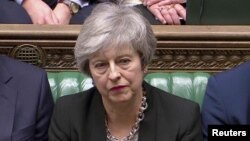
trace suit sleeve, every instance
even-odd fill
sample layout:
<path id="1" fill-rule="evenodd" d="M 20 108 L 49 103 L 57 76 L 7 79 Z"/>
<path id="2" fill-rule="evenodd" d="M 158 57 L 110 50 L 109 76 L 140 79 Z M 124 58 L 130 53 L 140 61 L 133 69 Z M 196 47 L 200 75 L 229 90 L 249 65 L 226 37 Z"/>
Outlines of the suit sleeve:
<path id="1" fill-rule="evenodd" d="M 207 86 L 203 102 L 202 111 L 202 122 L 203 130 L 204 140 L 207 141 L 208 133 L 208 125 L 213 124 L 219 124 L 217 125 L 225 124 L 226 122 L 226 116 L 224 108 L 223 102 L 220 96 L 219 92 L 220 88 L 219 85 L 216 80 L 216 77 L 212 76 L 209 80 Z"/>
<path id="2" fill-rule="evenodd" d="M 41 87 L 39 98 L 39 104 L 37 114 L 36 132 L 35 137 L 35 141 L 47 141 L 48 139 L 48 130 L 50 122 L 50 119 L 52 115 L 54 103 L 50 88 L 46 72 L 43 71 L 42 79 L 40 85 L 41 85 L 40 89 Z"/>

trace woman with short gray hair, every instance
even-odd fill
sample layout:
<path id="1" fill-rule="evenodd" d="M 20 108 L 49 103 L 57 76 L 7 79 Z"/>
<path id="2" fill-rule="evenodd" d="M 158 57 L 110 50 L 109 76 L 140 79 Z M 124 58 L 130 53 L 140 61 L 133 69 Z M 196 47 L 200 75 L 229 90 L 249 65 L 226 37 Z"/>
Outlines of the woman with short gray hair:
<path id="1" fill-rule="evenodd" d="M 49 140 L 52 141 L 164 141 L 202 141 L 202 136 L 200 118 L 200 112 L 198 104 L 190 101 L 170 94 L 152 86 L 143 80 L 147 70 L 148 66 L 153 56 L 156 46 L 156 39 L 148 21 L 143 18 L 140 13 L 131 7 L 127 7 L 106 3 L 98 5 L 86 20 L 78 37 L 75 49 L 75 56 L 80 70 L 91 77 L 94 83 L 94 87 L 86 91 L 77 94 L 61 97 L 56 104 L 49 131 Z"/>
<path id="2" fill-rule="evenodd" d="M 156 39 L 150 25 L 147 20 L 144 19 L 139 12 L 140 11 L 134 12 L 138 9 L 126 7 L 121 5 L 117 6 L 113 4 L 109 5 L 110 4 L 101 4 L 103 5 L 98 7 L 94 9 L 93 14 L 86 20 L 82 29 L 78 37 L 77 42 L 75 48 L 75 55 L 77 63 L 82 71 L 89 74 L 87 65 L 88 57 L 98 51 L 111 45 L 116 48 L 118 48 L 122 45 L 126 46 L 130 46 L 140 53 L 142 61 L 142 65 L 147 66 L 153 56 L 156 45 Z"/>

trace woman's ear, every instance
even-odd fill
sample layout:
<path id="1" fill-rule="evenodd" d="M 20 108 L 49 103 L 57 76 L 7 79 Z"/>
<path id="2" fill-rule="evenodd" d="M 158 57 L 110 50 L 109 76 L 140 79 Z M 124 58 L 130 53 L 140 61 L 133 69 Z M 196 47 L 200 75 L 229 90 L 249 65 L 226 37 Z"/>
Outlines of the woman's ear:
<path id="1" fill-rule="evenodd" d="M 145 75 L 148 71 L 148 65 L 147 65 L 143 67 L 143 71 Z"/>

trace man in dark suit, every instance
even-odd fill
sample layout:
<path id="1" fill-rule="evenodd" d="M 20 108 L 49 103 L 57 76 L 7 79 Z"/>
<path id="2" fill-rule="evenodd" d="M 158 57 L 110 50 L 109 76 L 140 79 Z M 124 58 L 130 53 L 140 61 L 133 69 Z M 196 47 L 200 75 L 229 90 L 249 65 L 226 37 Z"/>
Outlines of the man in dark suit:
<path id="1" fill-rule="evenodd" d="M 228 125 L 232 124 L 241 125 L 250 124 L 250 66 L 250 61 L 249 61 L 237 67 L 218 74 L 213 76 L 209 79 L 203 104 L 202 111 L 203 127 L 204 139 L 207 140 L 208 134 L 208 125 L 214 124 L 219 125 Z"/>
<path id="2" fill-rule="evenodd" d="M 40 68 L 0 55 L 0 141 L 48 141 L 47 134 L 48 128 L 53 109 L 54 104 L 48 81 L 46 72 Z"/>

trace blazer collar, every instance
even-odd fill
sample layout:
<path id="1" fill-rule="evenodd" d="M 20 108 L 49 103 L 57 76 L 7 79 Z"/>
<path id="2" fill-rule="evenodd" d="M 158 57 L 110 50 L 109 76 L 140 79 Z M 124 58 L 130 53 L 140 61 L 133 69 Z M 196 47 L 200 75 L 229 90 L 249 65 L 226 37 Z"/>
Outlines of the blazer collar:
<path id="1" fill-rule="evenodd" d="M 88 141 L 105 141 L 106 139 L 106 135 L 105 118 L 105 112 L 101 97 L 99 93 L 96 88 L 96 90 L 93 94 L 93 102 L 91 103 L 89 112 L 87 127 L 88 127 L 89 135 L 90 135 Z"/>
<path id="2" fill-rule="evenodd" d="M 5 68 L 5 63 L 9 63 L 7 62 L 3 62 L 4 60 L 0 55 L 0 83 L 6 84 L 8 81 L 9 80 L 13 77 L 12 76 L 6 67 Z"/>
<path id="3" fill-rule="evenodd" d="M 144 120 L 141 121 L 139 132 L 139 141 L 152 141 L 156 140 L 156 128 L 157 130 L 156 123 L 156 111 L 154 107 L 155 107 L 154 100 L 154 94 L 151 88 L 152 88 L 149 84 L 144 81 L 143 84 L 143 86 L 146 92 L 146 96 L 148 105 L 148 108 L 146 109 L 144 114 L 145 114 Z"/>
<path id="4" fill-rule="evenodd" d="M 1 61 L 0 63 L 0 126 L 1 124 L 0 133 L 0 140 L 8 141 L 11 139 L 11 135 L 14 121 L 15 110 L 17 93 L 16 89 L 11 86 L 14 86 L 16 84 L 12 81 L 12 77 L 7 68 L 5 68 L 3 63 Z"/>

